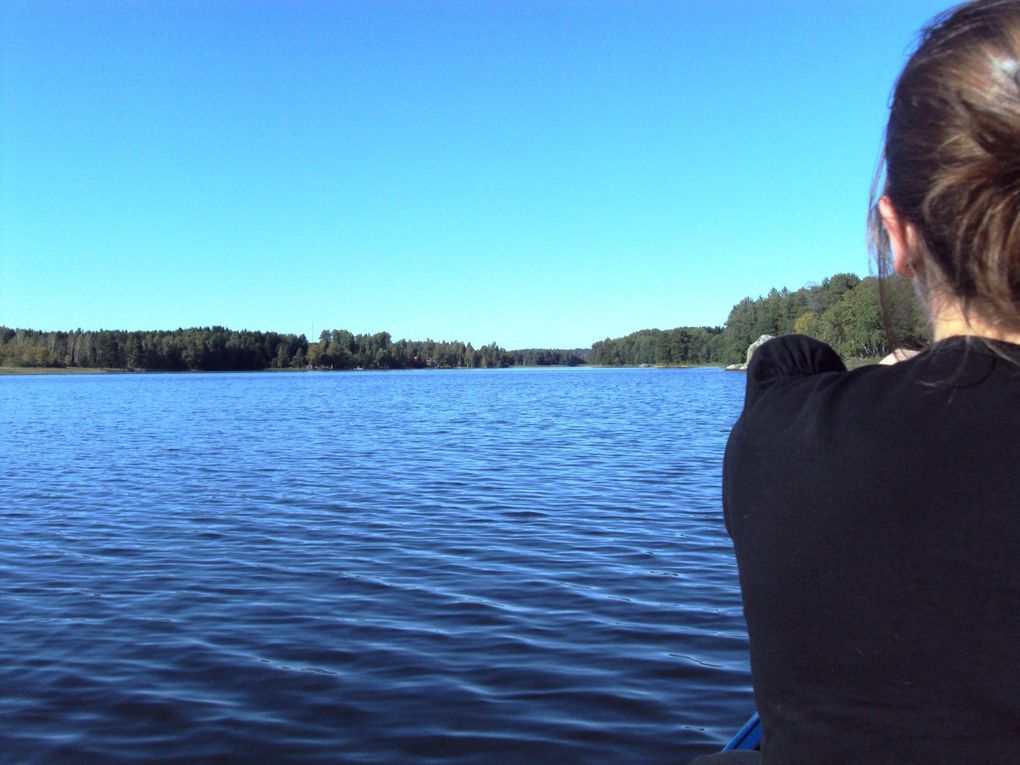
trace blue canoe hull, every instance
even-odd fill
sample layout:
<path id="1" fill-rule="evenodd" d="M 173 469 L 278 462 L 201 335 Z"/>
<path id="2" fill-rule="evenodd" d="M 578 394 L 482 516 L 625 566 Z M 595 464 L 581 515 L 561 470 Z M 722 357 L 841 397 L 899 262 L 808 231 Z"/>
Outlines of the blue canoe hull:
<path id="1" fill-rule="evenodd" d="M 723 751 L 740 750 L 755 750 L 759 749 L 762 735 L 760 721 L 756 712 L 744 725 L 723 749 Z"/>

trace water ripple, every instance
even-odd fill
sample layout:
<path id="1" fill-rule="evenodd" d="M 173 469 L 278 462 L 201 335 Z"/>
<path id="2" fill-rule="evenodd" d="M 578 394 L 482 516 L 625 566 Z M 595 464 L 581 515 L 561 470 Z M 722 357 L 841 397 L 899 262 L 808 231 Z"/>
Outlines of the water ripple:
<path id="1" fill-rule="evenodd" d="M 721 452 L 741 399 L 742 377 L 713 370 L 596 370 L 576 369 L 379 373 L 0 377 L 0 635 L 0 702 L 5 710 L 0 756 L 5 763 L 142 762 L 559 763 L 677 763 L 721 743 L 751 708 L 745 634 L 733 561 L 718 510 Z"/>

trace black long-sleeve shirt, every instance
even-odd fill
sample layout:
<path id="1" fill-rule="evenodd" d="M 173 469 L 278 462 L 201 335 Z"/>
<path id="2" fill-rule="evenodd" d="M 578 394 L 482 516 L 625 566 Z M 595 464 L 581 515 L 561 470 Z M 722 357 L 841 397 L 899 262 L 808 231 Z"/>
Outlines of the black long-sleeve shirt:
<path id="1" fill-rule="evenodd" d="M 749 635 L 755 697 L 763 723 L 765 765 L 917 763 L 1020 763 L 1020 346 L 954 338 L 937 343 L 909 361 L 848 371 L 828 345 L 797 335 L 774 339 L 758 349 L 748 370 L 745 407 L 730 436 L 725 457 L 723 497 L 726 522 L 735 546 Z"/>

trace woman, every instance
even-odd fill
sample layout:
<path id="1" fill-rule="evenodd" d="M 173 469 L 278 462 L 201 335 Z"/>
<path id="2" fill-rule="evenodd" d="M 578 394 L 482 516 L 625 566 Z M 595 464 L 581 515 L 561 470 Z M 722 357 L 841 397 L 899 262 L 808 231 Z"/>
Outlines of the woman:
<path id="1" fill-rule="evenodd" d="M 749 366 L 745 407 L 729 439 L 724 466 L 723 508 L 737 557 L 749 635 L 755 696 L 765 733 L 761 761 L 771 763 L 1020 763 L 1020 0 L 979 0 L 959 6 L 931 23 L 896 85 L 886 136 L 884 189 L 870 220 L 881 275 L 892 269 L 913 281 L 932 323 L 934 343 L 916 356 L 848 372 L 830 347 L 803 336 L 784 336 L 762 346 Z M 700 760 L 729 763 L 729 753 Z"/>

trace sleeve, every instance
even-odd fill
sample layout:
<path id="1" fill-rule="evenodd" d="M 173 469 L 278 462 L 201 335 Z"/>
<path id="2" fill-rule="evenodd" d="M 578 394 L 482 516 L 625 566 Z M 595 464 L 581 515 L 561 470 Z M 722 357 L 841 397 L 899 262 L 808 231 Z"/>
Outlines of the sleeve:
<path id="1" fill-rule="evenodd" d="M 803 335 L 787 335 L 771 339 L 756 350 L 748 367 L 745 401 L 745 409 L 753 404 L 768 387 L 779 380 L 791 377 L 803 377 L 825 372 L 844 372 L 846 368 L 842 360 L 828 344 Z"/>

